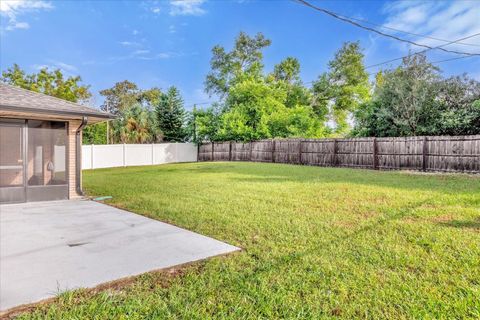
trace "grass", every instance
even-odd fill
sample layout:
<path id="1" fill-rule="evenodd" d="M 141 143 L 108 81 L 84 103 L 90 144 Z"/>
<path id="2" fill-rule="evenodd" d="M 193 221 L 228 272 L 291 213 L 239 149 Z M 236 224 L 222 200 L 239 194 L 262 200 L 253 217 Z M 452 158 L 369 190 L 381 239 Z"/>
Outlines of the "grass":
<path id="1" fill-rule="evenodd" d="M 427 318 L 480 318 L 480 177 L 464 175 L 441 175 L 250 163 L 192 163 L 86 171 L 84 175 L 84 184 L 90 195 L 112 195 L 111 204 L 201 233 L 243 248 L 241 252 L 200 262 L 173 272 L 153 273 L 140 276 L 129 285 L 92 293 L 82 290 L 62 294 L 55 303 L 38 307 L 20 318 L 93 319 L 187 318 L 192 319 L 219 318 L 392 318 L 396 319 Z"/>

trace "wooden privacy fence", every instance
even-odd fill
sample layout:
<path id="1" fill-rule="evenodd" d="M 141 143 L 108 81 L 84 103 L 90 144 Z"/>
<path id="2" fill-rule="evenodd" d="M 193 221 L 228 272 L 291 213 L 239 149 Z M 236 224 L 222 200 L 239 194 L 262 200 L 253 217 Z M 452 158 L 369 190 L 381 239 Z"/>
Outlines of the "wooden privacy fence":
<path id="1" fill-rule="evenodd" d="M 198 147 L 198 161 L 243 161 L 284 163 L 308 165 L 342 167 L 349 167 L 390 170 L 395 169 L 454 172 L 480 173 L 480 134 L 470 136 L 431 136 L 371 138 L 331 139 L 281 139 L 263 140 L 246 143 L 236 142 L 222 142 L 204 143 Z"/>

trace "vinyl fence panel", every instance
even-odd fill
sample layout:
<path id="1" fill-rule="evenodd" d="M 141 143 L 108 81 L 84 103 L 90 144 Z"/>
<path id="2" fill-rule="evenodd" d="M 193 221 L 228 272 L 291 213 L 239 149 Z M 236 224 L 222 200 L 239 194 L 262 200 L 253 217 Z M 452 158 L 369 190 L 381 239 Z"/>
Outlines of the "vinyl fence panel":
<path id="1" fill-rule="evenodd" d="M 173 144 L 175 147 L 176 151 L 176 155 L 175 162 L 196 162 L 197 160 L 197 145 L 190 143 L 176 143 L 178 144 Z"/>
<path id="2" fill-rule="evenodd" d="M 154 144 L 153 151 L 153 164 L 158 164 L 171 163 L 175 162 L 176 156 L 176 144 L 164 143 L 166 144 Z M 192 150 L 194 151 L 190 153 L 192 153 L 196 152 L 196 150 Z"/>
<path id="3" fill-rule="evenodd" d="M 152 165 L 153 163 L 153 148 L 151 144 L 125 144 L 125 166 L 131 166 Z"/>
<path id="4" fill-rule="evenodd" d="M 82 169 L 92 169 L 113 167 L 151 165 L 180 162 L 193 162 L 197 161 L 197 145 L 190 143 L 164 143 L 160 144 L 124 144 L 102 145 L 82 145 Z"/>
<path id="5" fill-rule="evenodd" d="M 101 168 L 116 167 L 120 167 L 125 165 L 124 152 L 124 145 L 92 145 L 92 169 Z"/>

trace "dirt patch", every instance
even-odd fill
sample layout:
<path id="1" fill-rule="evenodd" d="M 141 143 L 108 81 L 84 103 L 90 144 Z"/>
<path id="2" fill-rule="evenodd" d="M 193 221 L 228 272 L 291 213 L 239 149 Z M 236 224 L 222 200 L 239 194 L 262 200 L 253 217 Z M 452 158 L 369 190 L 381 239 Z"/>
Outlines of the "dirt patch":
<path id="1" fill-rule="evenodd" d="M 356 221 L 350 221 L 340 220 L 342 221 L 337 221 L 333 222 L 333 225 L 339 227 L 341 227 L 347 229 L 353 229 L 359 225 Z"/>
<path id="2" fill-rule="evenodd" d="M 400 221 L 407 224 L 417 224 L 423 221 L 419 218 L 415 217 L 411 217 L 407 216 L 407 217 L 402 218 Z"/>
<path id="3" fill-rule="evenodd" d="M 431 218 L 430 221 L 438 223 L 452 222 L 450 221 L 454 220 L 454 215 L 452 214 L 446 214 L 437 216 Z"/>

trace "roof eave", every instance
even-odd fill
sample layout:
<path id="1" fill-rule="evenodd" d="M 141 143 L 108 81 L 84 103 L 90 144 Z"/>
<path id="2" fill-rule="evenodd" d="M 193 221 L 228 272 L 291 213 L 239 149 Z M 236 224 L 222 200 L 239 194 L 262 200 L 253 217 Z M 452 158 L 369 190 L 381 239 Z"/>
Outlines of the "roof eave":
<path id="1" fill-rule="evenodd" d="M 75 111 L 55 110 L 48 110 L 35 108 L 25 107 L 20 107 L 8 105 L 0 104 L 0 108 L 12 111 L 37 113 L 38 114 L 58 115 L 69 116 L 86 116 L 105 119 L 106 120 L 114 119 L 117 117 L 114 115 L 109 113 L 99 112 L 79 112 Z"/>

